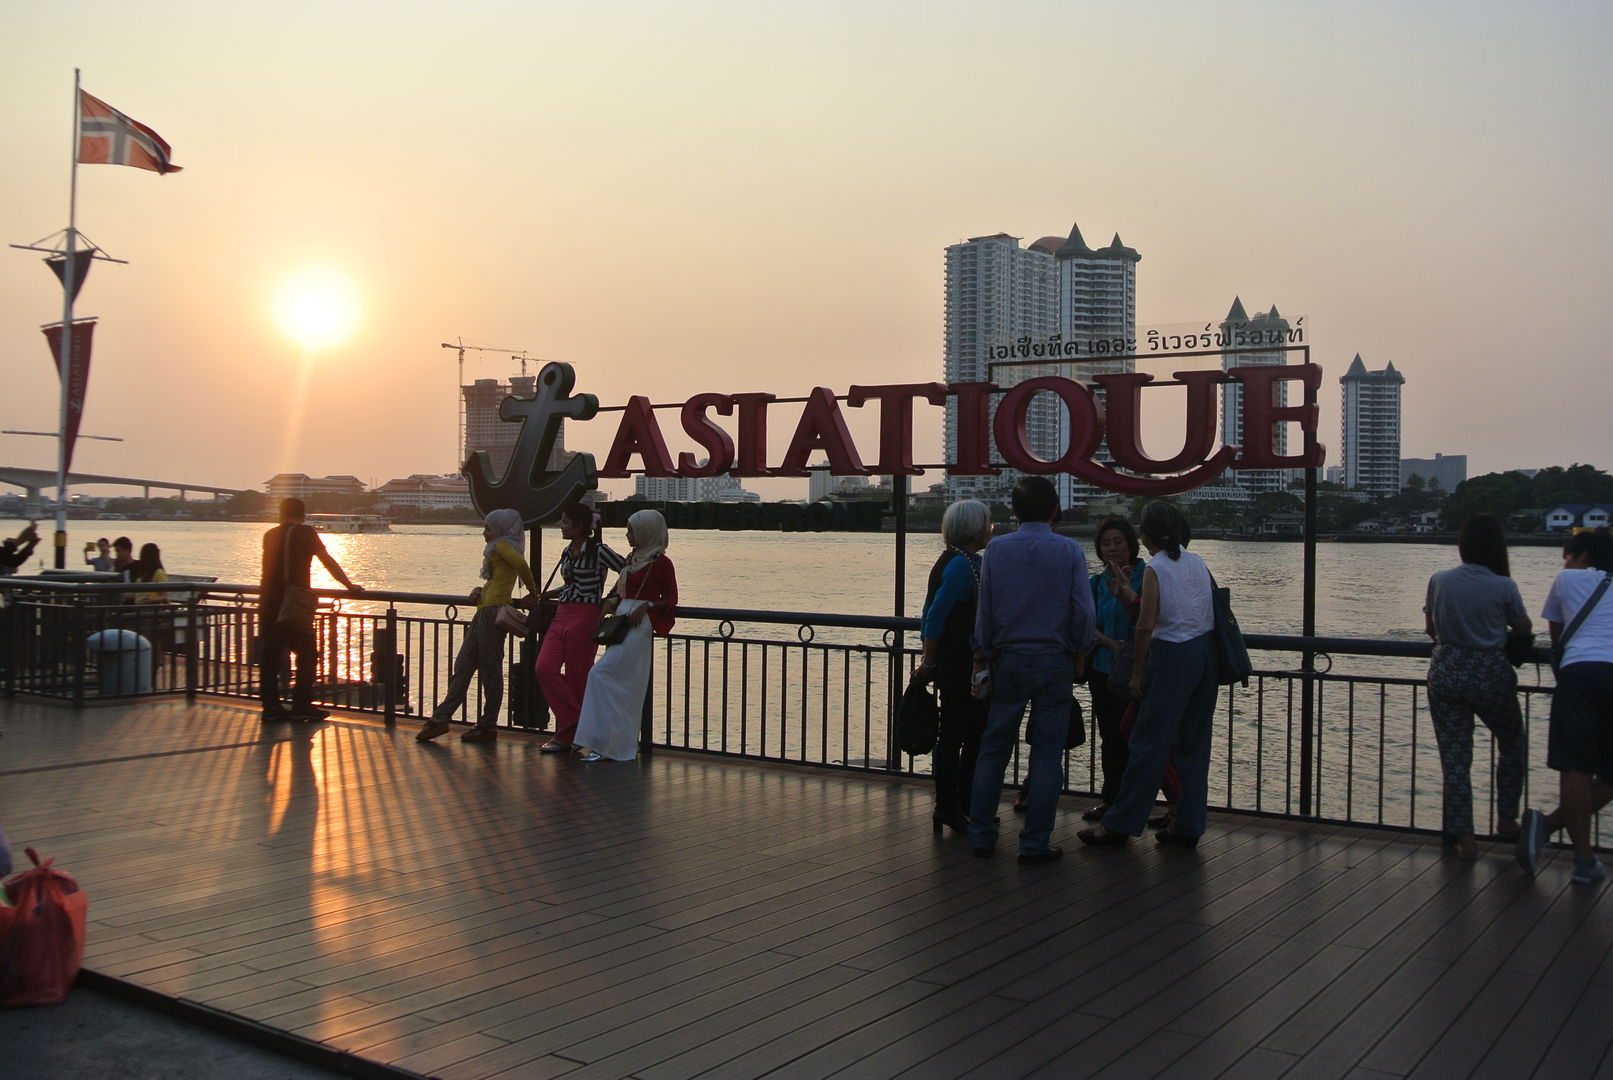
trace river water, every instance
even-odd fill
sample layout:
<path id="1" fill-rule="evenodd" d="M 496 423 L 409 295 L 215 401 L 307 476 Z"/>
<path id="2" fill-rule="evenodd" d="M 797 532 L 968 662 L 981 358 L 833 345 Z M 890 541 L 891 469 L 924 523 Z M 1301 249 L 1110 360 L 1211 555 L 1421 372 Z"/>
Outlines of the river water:
<path id="1" fill-rule="evenodd" d="M 895 537 L 891 534 L 674 531 L 668 553 L 676 565 L 683 603 L 694 606 L 868 615 L 896 614 L 893 583 Z M 1317 632 L 1321 635 L 1416 641 L 1424 638 L 1422 606 L 1429 575 L 1459 562 L 1453 546 L 1432 544 L 1322 543 L 1317 548 Z M 478 527 L 450 525 L 404 526 L 385 534 L 326 535 L 326 546 L 355 581 L 378 590 L 457 594 L 476 584 L 483 543 Z M 147 541 L 159 544 L 169 573 L 213 575 L 222 583 L 257 583 L 263 525 L 232 522 L 107 521 L 71 523 L 70 563 L 82 566 L 82 545 L 92 537 L 128 535 L 138 548 Z M 1302 545 L 1295 543 L 1199 540 L 1192 547 L 1233 592 L 1234 605 L 1246 633 L 1299 634 L 1301 627 Z M 1512 570 L 1531 615 L 1537 613 L 1562 560 L 1555 547 L 1519 547 L 1510 551 Z M 907 537 L 907 580 L 902 614 L 917 616 L 922 606 L 925 577 L 942 544 L 935 533 Z M 562 542 L 557 531 L 545 530 L 542 574 L 547 575 Z M 316 586 L 336 587 L 316 562 Z M 625 552 L 625 541 L 618 529 L 606 541 Z M 12 536 L 24 523 L 0 523 L 0 529 Z"/>

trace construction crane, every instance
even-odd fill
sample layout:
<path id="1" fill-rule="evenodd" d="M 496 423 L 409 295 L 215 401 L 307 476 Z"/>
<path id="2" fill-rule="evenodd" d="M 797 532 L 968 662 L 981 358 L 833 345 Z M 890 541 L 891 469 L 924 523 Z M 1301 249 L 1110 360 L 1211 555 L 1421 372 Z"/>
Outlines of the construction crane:
<path id="1" fill-rule="evenodd" d="M 511 354 L 511 360 L 520 360 L 522 373 L 526 374 L 526 350 L 518 351 L 504 348 L 464 345 L 462 338 L 457 338 L 455 343 L 441 343 L 441 348 L 457 350 L 458 360 L 458 380 L 456 384 L 456 397 L 458 401 L 455 442 L 455 466 L 456 472 L 460 463 L 459 459 L 464 450 L 465 442 L 465 425 L 466 421 L 463 389 L 464 383 L 464 364 L 466 351 L 498 352 Z"/>

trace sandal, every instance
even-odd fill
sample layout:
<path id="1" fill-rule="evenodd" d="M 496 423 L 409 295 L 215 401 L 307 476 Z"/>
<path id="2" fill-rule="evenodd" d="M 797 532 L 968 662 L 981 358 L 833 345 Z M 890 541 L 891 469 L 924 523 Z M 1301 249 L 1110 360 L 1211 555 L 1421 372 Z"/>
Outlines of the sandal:
<path id="1" fill-rule="evenodd" d="M 1126 845 L 1131 838 L 1126 834 L 1109 830 L 1101 826 L 1082 830 L 1077 833 L 1078 838 L 1086 845 L 1101 847 L 1118 847 Z"/>

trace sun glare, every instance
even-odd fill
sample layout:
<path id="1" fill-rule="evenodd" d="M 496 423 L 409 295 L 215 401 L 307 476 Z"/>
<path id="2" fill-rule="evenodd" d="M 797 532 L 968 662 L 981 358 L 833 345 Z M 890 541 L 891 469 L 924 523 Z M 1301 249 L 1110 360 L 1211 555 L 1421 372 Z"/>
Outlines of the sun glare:
<path id="1" fill-rule="evenodd" d="M 283 332 L 310 351 L 340 344 L 352 334 L 358 319 L 357 295 L 350 281 L 341 274 L 326 270 L 306 270 L 282 282 L 275 299 L 275 316 Z"/>

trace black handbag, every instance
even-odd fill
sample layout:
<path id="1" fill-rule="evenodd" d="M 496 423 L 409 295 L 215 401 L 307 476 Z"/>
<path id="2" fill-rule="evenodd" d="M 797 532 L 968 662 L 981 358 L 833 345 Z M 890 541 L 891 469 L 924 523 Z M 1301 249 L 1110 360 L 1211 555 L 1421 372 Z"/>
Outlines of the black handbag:
<path id="1" fill-rule="evenodd" d="M 1218 685 L 1240 684 L 1247 687 L 1253 669 L 1240 627 L 1230 605 L 1230 589 L 1216 585 L 1211 575 Z"/>
<path id="2" fill-rule="evenodd" d="M 592 637 L 596 644 L 607 646 L 621 643 L 626 637 L 631 625 L 629 617 L 623 614 L 612 614 L 602 618 Z M 631 599 L 636 600 L 641 594 L 649 576 L 648 566 L 645 575 Z"/>
<path id="3" fill-rule="evenodd" d="M 1113 696 L 1129 700 L 1133 699 L 1131 684 L 1135 666 L 1135 655 L 1132 643 L 1128 641 L 1112 653 L 1110 670 L 1108 674 L 1108 689 Z M 1144 693 L 1146 693 L 1147 671 L 1145 666 L 1144 675 Z"/>
<path id="4" fill-rule="evenodd" d="M 1072 691 L 1071 708 L 1068 727 L 1064 744 L 1066 750 L 1074 749 L 1084 745 L 1086 738 L 1086 726 L 1083 708 L 1080 700 Z"/>
<path id="5" fill-rule="evenodd" d="M 898 704 L 895 727 L 897 746 L 901 752 L 916 756 L 932 753 L 938 741 L 939 725 L 939 707 L 934 692 L 915 675 L 910 681 Z"/>
<path id="6" fill-rule="evenodd" d="M 558 605 L 556 601 L 543 598 L 543 594 L 548 592 L 549 588 L 563 561 L 563 554 L 551 572 L 537 596 L 533 598 L 527 622 L 528 632 L 540 638 L 547 633 L 556 615 Z"/>
<path id="7" fill-rule="evenodd" d="M 1505 655 L 1513 667 L 1521 667 L 1534 658 L 1536 636 L 1533 631 L 1525 631 L 1517 629 L 1509 629 L 1504 647 Z"/>

